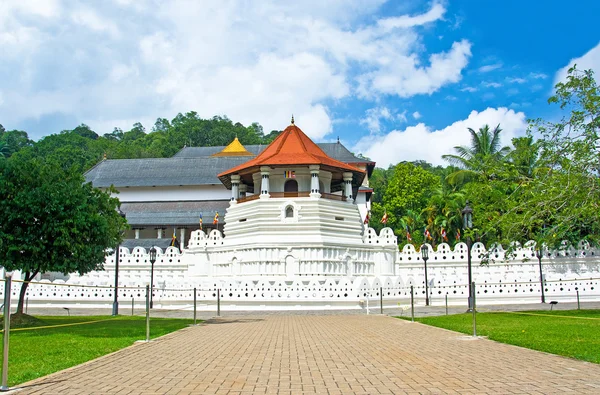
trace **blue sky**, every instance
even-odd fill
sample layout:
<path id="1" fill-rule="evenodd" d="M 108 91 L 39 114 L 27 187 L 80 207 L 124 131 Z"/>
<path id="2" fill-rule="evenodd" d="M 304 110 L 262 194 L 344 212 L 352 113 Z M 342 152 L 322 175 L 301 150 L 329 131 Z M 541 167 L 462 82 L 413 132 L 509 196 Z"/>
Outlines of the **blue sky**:
<path id="1" fill-rule="evenodd" d="M 101 134 L 111 132 L 114 126 L 127 130 L 139 120 L 149 131 L 157 117 L 173 118 L 178 112 L 196 111 L 203 117 L 225 115 L 244 124 L 259 122 L 267 131 L 286 127 L 293 112 L 297 124 L 316 141 L 334 141 L 338 136 L 351 149 L 371 157 L 384 167 L 402 160 L 422 159 L 442 164 L 441 155 L 452 152 L 452 146 L 470 143 L 466 128 L 500 123 L 506 145 L 512 137 L 525 134 L 527 118 L 557 119 L 557 109 L 547 104 L 553 85 L 564 76 L 564 69 L 573 63 L 600 72 L 600 31 L 597 27 L 600 1 L 586 0 L 569 7 L 564 1 L 454 1 L 310 0 L 294 2 L 266 1 L 190 1 L 116 0 L 101 2 L 54 0 L 5 0 L 0 6 L 0 122 L 7 129 L 25 129 L 34 139 L 85 123 Z"/>

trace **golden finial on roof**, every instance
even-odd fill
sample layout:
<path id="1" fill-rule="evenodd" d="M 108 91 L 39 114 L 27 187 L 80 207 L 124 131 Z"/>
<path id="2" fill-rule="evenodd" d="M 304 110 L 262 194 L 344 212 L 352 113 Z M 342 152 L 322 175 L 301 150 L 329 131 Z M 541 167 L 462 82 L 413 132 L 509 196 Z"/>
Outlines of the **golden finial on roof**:
<path id="1" fill-rule="evenodd" d="M 106 160 L 107 159 L 107 155 L 105 151 L 103 155 L 103 160 Z"/>
<path id="2" fill-rule="evenodd" d="M 294 123 L 294 117 L 292 113 L 291 122 L 292 126 Z"/>
<path id="3" fill-rule="evenodd" d="M 213 157 L 226 156 L 255 156 L 251 152 L 247 151 L 245 147 L 240 143 L 236 136 L 233 141 L 221 151 L 212 155 Z"/>

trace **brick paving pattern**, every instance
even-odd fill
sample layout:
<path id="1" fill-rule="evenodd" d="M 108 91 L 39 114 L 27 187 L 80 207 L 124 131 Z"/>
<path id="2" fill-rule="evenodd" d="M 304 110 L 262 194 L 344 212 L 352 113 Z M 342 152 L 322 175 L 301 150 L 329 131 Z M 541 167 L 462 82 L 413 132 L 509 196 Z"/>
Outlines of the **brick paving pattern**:
<path id="1" fill-rule="evenodd" d="M 600 393 L 600 365 L 583 362 L 482 339 L 475 339 L 449 331 L 378 315 L 319 316 L 315 315 L 268 315 L 212 319 L 201 325 L 187 328 L 148 343 L 137 343 L 131 347 L 76 367 L 23 384 L 17 390 L 19 394 L 323 394 L 479 393 L 502 394 Z"/>

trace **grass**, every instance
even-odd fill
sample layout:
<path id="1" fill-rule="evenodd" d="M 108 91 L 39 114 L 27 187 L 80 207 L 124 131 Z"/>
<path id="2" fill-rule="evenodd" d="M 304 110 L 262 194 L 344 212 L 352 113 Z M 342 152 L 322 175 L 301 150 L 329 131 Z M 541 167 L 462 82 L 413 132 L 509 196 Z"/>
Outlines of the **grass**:
<path id="1" fill-rule="evenodd" d="M 536 311 L 508 313 L 477 313 L 477 335 L 484 336 L 496 341 L 600 364 L 600 310 L 546 311 Z M 468 334 L 473 334 L 472 319 L 472 313 L 444 316 L 416 318 L 414 320 L 430 325 Z"/>
<path id="2" fill-rule="evenodd" d="M 38 317 L 35 326 L 44 325 L 56 325 L 89 322 L 87 324 L 52 328 L 20 330 L 11 331 L 10 336 L 8 380 L 9 387 L 74 366 L 131 345 L 138 340 L 144 340 L 146 332 L 145 317 L 120 316 L 115 318 L 108 316 L 45 317 Z M 150 333 L 152 339 L 185 327 L 194 321 L 185 319 L 174 319 L 152 318 L 150 324 Z"/>

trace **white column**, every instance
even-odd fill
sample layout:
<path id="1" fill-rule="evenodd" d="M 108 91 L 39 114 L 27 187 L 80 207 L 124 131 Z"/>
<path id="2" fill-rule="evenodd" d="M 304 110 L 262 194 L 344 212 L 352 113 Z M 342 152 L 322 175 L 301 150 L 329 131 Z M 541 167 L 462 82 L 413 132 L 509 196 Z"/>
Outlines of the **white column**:
<path id="1" fill-rule="evenodd" d="M 320 195 L 319 178 L 319 165 L 310 165 L 309 168 L 311 175 L 311 186 L 310 197 L 315 198 L 320 198 L 321 194 Z"/>
<path id="2" fill-rule="evenodd" d="M 232 191 L 231 204 L 235 204 L 239 198 L 239 190 L 240 176 L 238 175 L 232 175 L 231 178 L 232 187 Z"/>
<path id="3" fill-rule="evenodd" d="M 241 198 L 246 197 L 247 189 L 247 185 L 243 183 L 240 183 L 239 188 L 240 199 Z"/>
<path id="4" fill-rule="evenodd" d="M 345 186 L 345 195 L 348 203 L 353 203 L 354 201 L 352 194 L 352 178 L 353 174 L 350 172 L 344 172 L 343 174 L 343 178 Z"/>
<path id="5" fill-rule="evenodd" d="M 140 230 L 141 229 L 138 228 L 134 229 L 135 233 L 135 239 L 139 239 L 140 237 Z"/>
<path id="6" fill-rule="evenodd" d="M 185 228 L 180 228 L 180 246 L 182 250 L 185 248 Z"/>
<path id="7" fill-rule="evenodd" d="M 261 187 L 261 191 L 260 198 L 270 198 L 269 189 L 269 182 L 270 168 L 266 166 L 261 166 L 260 169 L 262 178 Z"/>
<path id="8" fill-rule="evenodd" d="M 162 239 L 162 232 L 163 228 L 157 228 L 157 237 L 158 239 Z"/>

